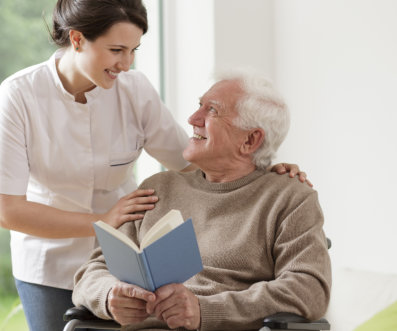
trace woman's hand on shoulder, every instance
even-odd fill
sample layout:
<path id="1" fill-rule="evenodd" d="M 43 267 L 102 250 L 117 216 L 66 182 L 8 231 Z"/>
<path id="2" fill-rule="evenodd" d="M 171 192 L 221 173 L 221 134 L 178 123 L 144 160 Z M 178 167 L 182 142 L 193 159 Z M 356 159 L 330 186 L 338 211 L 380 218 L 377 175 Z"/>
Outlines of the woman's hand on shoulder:
<path id="1" fill-rule="evenodd" d="M 278 164 L 271 166 L 268 167 L 268 170 L 274 172 L 281 175 L 282 174 L 289 173 L 289 177 L 293 178 L 298 175 L 300 181 L 303 183 L 307 183 L 310 187 L 313 187 L 313 184 L 307 179 L 307 175 L 304 171 L 300 171 L 299 166 L 296 164 L 282 163 L 278 163 Z"/>
<path id="2" fill-rule="evenodd" d="M 116 228 L 120 227 L 123 223 L 130 221 L 134 221 L 138 220 L 143 219 L 145 211 L 153 209 L 155 207 L 155 203 L 158 201 L 158 197 L 154 195 L 154 189 L 139 189 L 123 197 L 106 213 L 102 216 L 102 220 L 112 226 Z"/>

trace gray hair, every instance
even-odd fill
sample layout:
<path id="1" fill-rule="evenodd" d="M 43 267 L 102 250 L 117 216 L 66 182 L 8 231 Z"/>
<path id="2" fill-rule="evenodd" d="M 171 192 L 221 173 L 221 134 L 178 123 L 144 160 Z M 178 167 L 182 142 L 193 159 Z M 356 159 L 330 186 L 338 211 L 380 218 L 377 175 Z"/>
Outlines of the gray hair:
<path id="1" fill-rule="evenodd" d="M 253 155 L 253 163 L 260 169 L 264 169 L 271 164 L 271 161 L 276 157 L 276 152 L 286 136 L 289 128 L 290 120 L 289 111 L 287 106 L 283 99 L 277 92 L 270 81 L 263 77 L 251 71 L 239 69 L 216 74 L 217 80 L 237 80 L 243 90 L 245 95 L 239 99 L 236 105 L 236 109 L 239 115 L 234 122 L 237 127 L 246 130 L 257 128 L 263 129 L 265 133 L 265 137 L 261 146 L 257 149 Z"/>

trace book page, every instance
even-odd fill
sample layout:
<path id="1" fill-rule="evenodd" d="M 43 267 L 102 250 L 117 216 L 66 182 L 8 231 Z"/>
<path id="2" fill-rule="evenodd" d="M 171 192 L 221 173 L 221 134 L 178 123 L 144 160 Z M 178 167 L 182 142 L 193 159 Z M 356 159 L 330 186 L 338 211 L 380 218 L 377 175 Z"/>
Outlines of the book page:
<path id="1" fill-rule="evenodd" d="M 114 228 L 108 224 L 100 220 L 96 222 L 95 222 L 98 226 L 118 239 L 134 249 L 137 253 L 138 252 L 140 251 L 138 246 L 126 235 L 118 230 Z"/>
<path id="2" fill-rule="evenodd" d="M 149 245 L 184 222 L 183 218 L 179 210 L 175 210 L 171 210 L 165 215 L 156 223 L 152 226 L 142 239 L 140 246 L 141 250 Z"/>

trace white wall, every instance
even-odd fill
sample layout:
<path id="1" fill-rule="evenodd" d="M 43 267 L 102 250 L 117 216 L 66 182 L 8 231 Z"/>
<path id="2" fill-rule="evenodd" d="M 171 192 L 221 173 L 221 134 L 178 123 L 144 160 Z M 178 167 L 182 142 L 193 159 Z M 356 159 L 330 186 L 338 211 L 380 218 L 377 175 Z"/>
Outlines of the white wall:
<path id="1" fill-rule="evenodd" d="M 319 192 L 321 204 L 325 214 L 327 234 L 332 238 L 334 245 L 331 251 L 334 265 L 347 265 L 367 269 L 397 272 L 395 237 L 397 232 L 396 199 L 397 176 L 393 175 L 393 167 L 397 162 L 397 100 L 395 96 L 397 85 L 397 22 L 395 18 L 397 11 L 397 2 L 390 0 L 303 0 L 299 1 L 277 0 L 275 4 L 275 75 L 277 84 L 290 106 L 292 115 L 292 126 L 287 139 L 279 152 L 279 160 L 288 160 L 299 163 L 309 174 Z"/>
<path id="2" fill-rule="evenodd" d="M 397 2 L 393 0 L 222 0 L 213 1 L 213 10 L 206 0 L 182 0 L 183 4 L 177 1 L 189 14 L 180 13 L 174 18 L 177 30 L 185 36 L 173 46 L 177 49 L 172 69 L 176 80 L 168 86 L 176 93 L 169 99 L 183 122 L 193 110 L 198 95 L 208 88 L 207 79 L 211 62 L 210 44 L 214 42 L 213 62 L 216 68 L 227 66 L 252 66 L 272 79 L 289 104 L 292 115 L 291 129 L 277 160 L 298 163 L 309 175 L 319 193 L 326 220 L 325 228 L 328 236 L 332 238 L 333 246 L 330 252 L 335 267 L 347 265 L 366 269 L 397 272 L 395 238 L 397 231 L 397 218 L 394 203 L 396 199 L 397 176 L 395 175 L 397 131 L 397 99 L 394 95 L 397 87 Z M 213 38 L 209 29 L 213 25 Z"/>
<path id="3" fill-rule="evenodd" d="M 248 66 L 254 68 L 271 79 L 274 79 L 274 65 L 275 63 L 273 43 L 274 45 L 273 2 L 264 0 L 216 0 L 214 3 L 215 16 L 214 17 L 215 65 L 216 69 L 231 67 Z"/>

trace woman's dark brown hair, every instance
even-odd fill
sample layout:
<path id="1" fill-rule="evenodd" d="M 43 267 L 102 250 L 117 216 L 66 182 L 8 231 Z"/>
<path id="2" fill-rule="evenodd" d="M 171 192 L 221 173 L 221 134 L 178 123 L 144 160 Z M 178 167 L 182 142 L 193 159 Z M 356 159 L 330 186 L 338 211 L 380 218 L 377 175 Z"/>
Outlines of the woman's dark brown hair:
<path id="1" fill-rule="evenodd" d="M 87 40 L 92 41 L 107 32 L 112 25 L 121 22 L 130 22 L 142 29 L 143 33 L 146 33 L 148 29 L 147 12 L 141 0 L 58 0 L 53 13 L 53 28 L 51 36 L 55 43 L 62 48 L 70 45 L 69 32 L 71 29 L 76 30 L 81 32 Z"/>

